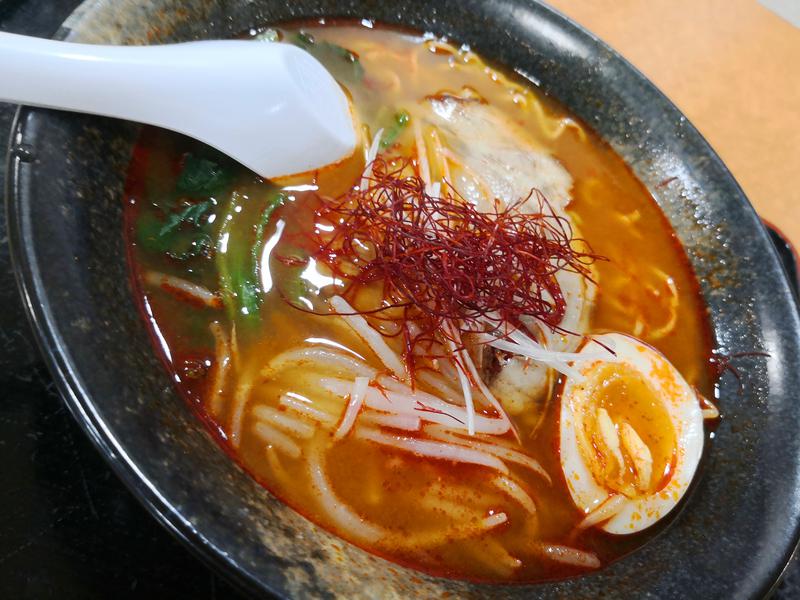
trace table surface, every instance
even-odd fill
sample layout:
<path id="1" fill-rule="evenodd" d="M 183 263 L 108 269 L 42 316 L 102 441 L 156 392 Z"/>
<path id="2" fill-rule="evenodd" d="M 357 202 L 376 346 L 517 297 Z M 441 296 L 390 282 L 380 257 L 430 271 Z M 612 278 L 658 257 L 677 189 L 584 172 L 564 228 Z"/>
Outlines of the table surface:
<path id="1" fill-rule="evenodd" d="M 0 450 L 3 456 L 0 502 L 0 598 L 235 598 L 237 593 L 193 558 L 146 513 L 106 466 L 65 408 L 39 358 L 18 299 L 6 245 L 5 214 L 0 212 L 0 363 Z M 721 153 L 762 213 L 800 242 L 799 193 L 789 185 L 789 175 L 799 171 L 798 156 L 800 122 L 788 99 L 800 106 L 797 86 L 781 95 L 772 90 L 786 89 L 774 65 L 780 63 L 791 69 L 800 63 L 798 31 L 753 2 L 729 0 L 555 0 L 553 4 L 612 44 L 656 82 L 682 108 Z M 0 0 L 0 30 L 49 37 L 77 4 L 77 0 Z M 772 65 L 753 76 L 760 82 L 743 93 L 733 89 L 753 80 L 739 71 L 733 56 L 761 57 Z M 793 562 L 776 596 L 780 600 L 800 597 L 800 566 Z M 14 109 L 0 103 L 0 141 L 7 138 Z M 0 190 L 3 186 L 5 160 L 0 165 Z M 768 189 L 779 198 L 756 193 Z M 742 32 L 746 24 L 755 31 Z"/>
<path id="2" fill-rule="evenodd" d="M 681 109 L 721 156 L 763 219 L 778 226 L 795 245 L 800 245 L 800 96 L 800 29 L 754 0 L 548 0 L 550 4 L 588 29 L 619 52 L 651 80 Z M 798 14 L 800 0 L 770 0 L 763 4 L 782 5 Z"/>

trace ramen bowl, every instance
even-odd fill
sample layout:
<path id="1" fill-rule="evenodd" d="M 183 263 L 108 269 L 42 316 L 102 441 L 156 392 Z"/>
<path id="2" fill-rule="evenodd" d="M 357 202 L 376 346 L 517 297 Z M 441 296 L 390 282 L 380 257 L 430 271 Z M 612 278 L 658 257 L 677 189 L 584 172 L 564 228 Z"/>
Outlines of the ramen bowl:
<path id="1" fill-rule="evenodd" d="M 777 581 L 796 544 L 800 513 L 800 406 L 795 402 L 800 348 L 798 316 L 783 269 L 756 214 L 718 157 L 681 113 L 629 64 L 593 36 L 543 5 L 526 1 L 407 2 L 400 10 L 386 3 L 305 1 L 290 3 L 236 0 L 220 3 L 159 1 L 89 2 L 77 9 L 58 34 L 63 39 L 92 43 L 143 44 L 232 37 L 255 25 L 302 18 L 337 17 L 365 18 L 430 31 L 467 44 L 492 61 L 525 74 L 602 136 L 648 188 L 674 229 L 700 281 L 718 349 L 726 355 L 756 352 L 740 359 L 741 386 L 733 376 L 722 376 L 717 389 L 722 415 L 701 474 L 673 523 L 643 548 L 597 572 L 564 581 L 531 585 L 482 584 L 429 576 L 371 555 L 318 527 L 277 500 L 230 459 L 176 391 L 154 352 L 132 294 L 122 231 L 125 176 L 139 127 L 126 122 L 38 109 L 21 109 L 11 140 L 8 199 L 10 238 L 21 291 L 50 369 L 71 411 L 120 477 L 153 515 L 198 555 L 244 589 L 257 594 L 291 597 L 611 597 L 684 597 L 702 589 L 707 596 L 724 598 L 765 596 Z"/>

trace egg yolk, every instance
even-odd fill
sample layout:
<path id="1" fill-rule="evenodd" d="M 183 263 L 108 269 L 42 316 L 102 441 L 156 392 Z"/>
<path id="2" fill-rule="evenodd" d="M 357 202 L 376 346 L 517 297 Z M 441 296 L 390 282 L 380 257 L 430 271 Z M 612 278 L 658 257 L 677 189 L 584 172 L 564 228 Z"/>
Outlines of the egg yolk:
<path id="1" fill-rule="evenodd" d="M 607 488 L 630 497 L 652 494 L 665 486 L 671 477 L 676 458 L 676 433 L 666 407 L 654 388 L 639 371 L 624 363 L 609 363 L 595 369 L 587 383 L 592 392 L 588 395 L 593 399 L 583 415 L 584 431 L 593 455 L 588 462 L 596 480 Z"/>

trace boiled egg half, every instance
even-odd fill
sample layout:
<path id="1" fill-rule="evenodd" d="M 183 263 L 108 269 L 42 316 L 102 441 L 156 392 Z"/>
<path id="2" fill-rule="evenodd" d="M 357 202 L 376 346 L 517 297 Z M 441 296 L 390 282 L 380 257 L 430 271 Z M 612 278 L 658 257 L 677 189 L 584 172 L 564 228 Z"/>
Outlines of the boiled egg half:
<path id="1" fill-rule="evenodd" d="M 576 372 L 566 378 L 561 395 L 560 422 L 560 461 L 572 499 L 587 516 L 583 526 L 595 525 L 612 534 L 629 534 L 645 529 L 669 513 L 684 495 L 695 473 L 702 453 L 704 440 L 703 415 L 697 394 L 672 364 L 659 352 L 641 341 L 623 334 L 613 333 L 593 337 L 597 342 L 614 350 L 614 359 L 577 361 L 572 365 Z M 578 351 L 596 357 L 598 346 L 590 341 Z"/>

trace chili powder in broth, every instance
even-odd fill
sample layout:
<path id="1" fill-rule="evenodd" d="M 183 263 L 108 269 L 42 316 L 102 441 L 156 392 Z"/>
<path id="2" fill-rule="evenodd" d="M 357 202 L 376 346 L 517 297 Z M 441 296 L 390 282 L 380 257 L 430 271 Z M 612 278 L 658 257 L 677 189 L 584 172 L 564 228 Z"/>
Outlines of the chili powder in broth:
<path id="1" fill-rule="evenodd" d="M 533 516 L 497 488 L 494 472 L 481 467 L 420 457 L 349 436 L 333 444 L 329 431 L 303 431 L 291 440 L 295 453 L 268 448 L 256 432 L 258 420 L 285 414 L 282 396 L 340 416 L 345 404 L 327 399 L 311 361 L 285 370 L 270 370 L 269 363 L 282 353 L 306 345 L 343 349 L 382 369 L 367 345 L 336 317 L 313 315 L 293 307 L 285 298 L 300 298 L 312 309 L 319 305 L 317 295 L 332 279 L 313 264 L 314 247 L 309 236 L 321 196 L 338 197 L 357 183 L 365 163 L 361 152 L 333 167 L 280 182 L 266 182 L 207 148 L 173 133 L 145 128 L 136 147 L 129 174 L 125 218 L 134 288 L 160 353 L 184 394 L 234 459 L 280 499 L 315 522 L 374 553 L 416 569 L 447 576 L 489 581 L 537 581 L 571 576 L 586 570 L 543 558 L 538 542 L 562 544 L 595 553 L 604 565 L 643 544 L 660 526 L 632 536 L 614 536 L 593 529 L 577 533 L 574 528 L 584 516 L 573 504 L 563 478 L 558 453 L 558 402 L 551 400 L 536 431 L 520 423 L 522 450 L 540 462 L 553 482 L 524 469 L 512 468 L 513 477 L 537 503 Z M 339 21 L 288 26 L 251 33 L 313 48 L 346 89 L 364 126 L 373 134 L 380 128 L 394 137 L 388 150 L 399 156 L 410 154 L 414 138 L 406 118 L 423 97 L 438 93 L 470 94 L 495 107 L 521 127 L 568 170 L 574 181 L 568 213 L 595 253 L 609 259 L 592 265 L 598 286 L 589 332 L 617 331 L 632 334 L 662 351 L 692 385 L 709 395 L 710 331 L 696 281 L 673 231 L 645 188 L 607 144 L 555 102 L 518 77 L 504 77 L 465 49 L 457 50 L 430 35 Z M 378 537 L 345 529 L 323 506 L 308 465 L 309 458 L 321 459 L 331 490 L 343 505 L 383 533 Z M 234 311 L 187 302 L 170 287 L 171 276 L 213 291 L 228 285 L 242 304 Z M 211 324 L 238 348 L 226 367 L 229 379 L 219 391 L 212 387 L 221 368 Z M 508 518 L 497 526 L 482 531 L 481 521 L 503 512 Z M 238 435 L 232 436 L 233 421 L 239 421 Z M 510 435 L 502 443 L 516 445 Z"/>

